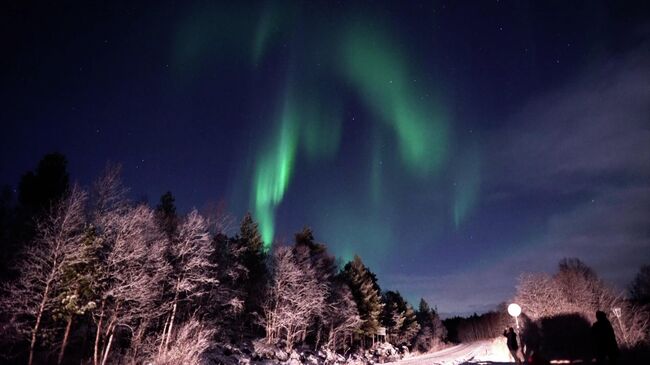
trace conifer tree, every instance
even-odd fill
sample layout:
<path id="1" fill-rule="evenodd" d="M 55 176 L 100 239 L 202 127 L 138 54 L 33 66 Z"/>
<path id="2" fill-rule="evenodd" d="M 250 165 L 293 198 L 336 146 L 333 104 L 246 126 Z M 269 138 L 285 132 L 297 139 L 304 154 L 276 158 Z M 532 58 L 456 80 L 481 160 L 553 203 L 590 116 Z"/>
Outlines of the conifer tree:
<path id="1" fill-rule="evenodd" d="M 354 259 L 346 264 L 342 272 L 342 276 L 350 288 L 362 321 L 360 331 L 363 336 L 370 336 L 374 337 L 380 325 L 379 318 L 383 306 L 374 274 L 364 265 L 360 257 L 355 255 Z"/>
<path id="2" fill-rule="evenodd" d="M 247 213 L 241 222 L 239 235 L 236 240 L 236 244 L 241 252 L 241 256 L 242 264 L 246 271 L 246 275 L 240 284 L 244 294 L 244 318 L 242 324 L 246 323 L 252 325 L 255 321 L 252 319 L 256 317 L 261 313 L 261 307 L 263 299 L 263 293 L 267 283 L 266 282 L 268 275 L 265 263 L 266 257 L 264 250 L 264 244 L 257 224 L 253 219 L 250 213 Z"/>
<path id="3" fill-rule="evenodd" d="M 386 291 L 382 296 L 384 307 L 382 311 L 381 320 L 382 325 L 386 327 L 388 336 L 390 342 L 396 345 L 410 345 L 412 340 L 418 332 L 420 326 L 417 322 L 415 313 L 412 308 L 403 298 L 399 292 L 391 291 Z"/>
<path id="4" fill-rule="evenodd" d="M 427 302 L 422 297 L 416 315 L 417 321 L 420 326 L 420 329 L 415 339 L 414 348 L 421 352 L 426 352 L 435 348 L 438 343 L 446 336 L 446 330 L 436 311 L 430 308 Z"/>
<path id="5" fill-rule="evenodd" d="M 157 223 L 163 232 L 166 234 L 167 238 L 171 240 L 176 235 L 178 228 L 178 218 L 175 205 L 175 200 L 171 192 L 169 191 L 161 196 L 160 201 L 155 210 Z"/>

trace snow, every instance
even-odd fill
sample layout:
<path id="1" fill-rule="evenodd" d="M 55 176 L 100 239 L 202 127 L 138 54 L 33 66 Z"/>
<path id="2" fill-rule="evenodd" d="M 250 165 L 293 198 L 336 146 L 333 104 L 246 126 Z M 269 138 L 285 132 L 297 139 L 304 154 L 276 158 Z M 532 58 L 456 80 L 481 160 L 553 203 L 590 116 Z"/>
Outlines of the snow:
<path id="1" fill-rule="evenodd" d="M 399 361 L 387 364 L 396 365 L 454 365 L 477 364 L 489 364 L 493 365 L 511 363 L 513 362 L 510 356 L 504 339 L 498 338 L 495 339 L 457 345 L 437 352 L 426 354 L 407 357 Z"/>

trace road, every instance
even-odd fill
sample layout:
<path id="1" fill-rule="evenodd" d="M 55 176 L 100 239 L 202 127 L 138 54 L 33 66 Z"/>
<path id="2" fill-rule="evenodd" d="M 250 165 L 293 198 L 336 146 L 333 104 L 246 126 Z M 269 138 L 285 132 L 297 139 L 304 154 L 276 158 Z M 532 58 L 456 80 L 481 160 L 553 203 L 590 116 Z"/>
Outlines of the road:
<path id="1" fill-rule="evenodd" d="M 398 362 L 390 363 L 392 365 L 448 365 L 471 364 L 483 363 L 484 364 L 503 364 L 504 359 L 502 354 L 494 354 L 493 347 L 494 341 L 479 341 L 477 342 L 457 345 L 437 352 L 405 358 Z"/>

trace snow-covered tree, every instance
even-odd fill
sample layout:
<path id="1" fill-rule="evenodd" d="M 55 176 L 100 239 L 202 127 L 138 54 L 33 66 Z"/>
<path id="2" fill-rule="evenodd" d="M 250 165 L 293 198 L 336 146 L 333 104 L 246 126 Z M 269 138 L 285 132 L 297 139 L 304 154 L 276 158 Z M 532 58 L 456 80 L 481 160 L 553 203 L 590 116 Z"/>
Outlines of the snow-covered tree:
<path id="1" fill-rule="evenodd" d="M 340 280 L 336 280 L 333 284 L 330 290 L 330 294 L 327 300 L 326 310 L 323 314 L 323 323 L 327 333 L 327 340 L 326 345 L 333 350 L 344 349 L 346 345 L 346 338 L 351 338 L 355 332 L 357 332 L 362 324 L 356 304 L 348 285 Z"/>
<path id="2" fill-rule="evenodd" d="M 618 307 L 621 311 L 621 319 L 614 322 L 613 326 L 618 342 L 624 346 L 633 346 L 646 339 L 648 326 L 648 311 L 642 307 L 636 307 L 630 302 L 625 300 L 622 293 L 618 293 L 599 279 L 594 271 L 578 259 L 563 259 L 558 266 L 558 272 L 554 275 L 525 273 L 521 276 L 517 287 L 516 302 L 522 306 L 522 312 L 533 320 L 567 314 L 580 314 L 587 322 L 595 322 L 595 312 L 599 310 L 612 314 L 612 309 Z"/>
<path id="3" fill-rule="evenodd" d="M 417 334 L 420 328 L 416 318 L 416 314 L 412 308 L 403 298 L 399 292 L 392 291 L 388 291 L 382 294 L 382 300 L 384 304 L 381 316 L 381 323 L 387 330 L 387 335 L 390 342 L 396 345 L 410 345 L 413 339 Z"/>
<path id="4" fill-rule="evenodd" d="M 291 349 L 299 341 L 304 339 L 309 326 L 316 317 L 322 315 L 325 308 L 325 302 L 327 295 L 327 285 L 316 277 L 315 271 L 306 257 L 297 257 L 292 249 L 287 247 L 280 247 L 274 252 L 272 267 L 272 277 L 268 292 L 267 302 L 263 305 L 264 313 L 264 324 L 268 343 L 276 343 L 281 340 L 285 343 L 287 349 Z"/>
<path id="5" fill-rule="evenodd" d="M 161 341 L 161 353 L 165 353 L 173 334 L 173 329 L 177 316 L 178 306 L 180 301 L 190 302 L 194 299 L 206 295 L 211 291 L 211 287 L 217 284 L 217 280 L 213 275 L 213 264 L 211 259 L 214 249 L 212 245 L 207 222 L 195 209 L 187 215 L 178 228 L 178 236 L 174 238 L 168 250 L 172 269 L 167 277 L 169 281 L 168 286 L 173 288 L 173 297 L 170 303 L 171 311 L 163 329 Z"/>
<path id="6" fill-rule="evenodd" d="M 374 337 L 380 325 L 379 318 L 383 307 L 378 286 L 377 286 L 375 277 L 363 263 L 360 257 L 355 255 L 354 259 L 346 264 L 341 274 L 343 279 L 349 286 L 358 309 L 362 322 L 360 329 L 361 333 L 365 336 L 370 336 Z"/>
<path id="7" fill-rule="evenodd" d="M 328 253 L 326 245 L 315 242 L 312 230 L 307 227 L 295 235 L 294 255 L 301 261 L 310 266 L 316 279 L 327 287 L 328 297 L 332 295 L 333 281 L 338 270 L 335 257 Z M 306 339 L 317 348 L 322 344 L 324 328 L 324 312 L 314 317 L 314 321 L 310 325 L 310 331 L 313 335 Z"/>
<path id="8" fill-rule="evenodd" d="M 57 362 L 61 364 L 67 347 L 72 326 L 75 317 L 83 315 L 96 307 L 97 292 L 100 278 L 101 266 L 100 268 L 101 241 L 97 236 L 93 226 L 88 224 L 85 228 L 83 240 L 77 248 L 70 253 L 69 258 L 63 269 L 63 273 L 59 279 L 58 285 L 59 289 L 54 304 L 53 313 L 56 318 L 64 320 L 66 324 Z"/>
<path id="9" fill-rule="evenodd" d="M 421 298 L 416 316 L 420 329 L 414 341 L 414 348 L 421 352 L 426 352 L 437 348 L 446 336 L 447 332 L 445 327 L 436 311 L 430 307 L 426 301 L 422 298 Z"/>
<path id="10" fill-rule="evenodd" d="M 128 210 L 108 211 L 102 214 L 98 228 L 105 243 L 106 249 L 102 270 L 101 288 L 99 299 L 94 354 L 94 364 L 106 364 L 118 328 L 125 329 L 132 334 L 138 333 L 139 327 L 162 315 L 162 310 L 156 304 L 161 295 L 161 281 L 170 275 L 170 269 L 164 257 L 165 249 L 154 219 L 154 211 L 143 205 Z M 98 350 L 102 342 L 102 352 Z"/>
<path id="11" fill-rule="evenodd" d="M 154 365 L 201 364 L 207 363 L 203 357 L 204 353 L 211 347 L 215 330 L 207 326 L 195 317 L 191 317 L 181 325 L 177 331 L 172 336 L 172 340 L 169 349 L 163 353 L 155 355 L 150 363 Z"/>
<path id="12" fill-rule="evenodd" d="M 5 287 L 6 293 L 2 301 L 3 308 L 11 313 L 13 322 L 18 326 L 19 331 L 29 337 L 30 344 L 28 364 L 32 364 L 34 356 L 34 350 L 39 336 L 44 315 L 52 310 L 53 300 L 65 268 L 74 252 L 81 246 L 84 237 L 85 217 L 84 212 L 87 194 L 76 186 L 38 222 L 35 238 L 25 251 L 19 264 L 20 275 L 17 281 L 11 283 Z"/>

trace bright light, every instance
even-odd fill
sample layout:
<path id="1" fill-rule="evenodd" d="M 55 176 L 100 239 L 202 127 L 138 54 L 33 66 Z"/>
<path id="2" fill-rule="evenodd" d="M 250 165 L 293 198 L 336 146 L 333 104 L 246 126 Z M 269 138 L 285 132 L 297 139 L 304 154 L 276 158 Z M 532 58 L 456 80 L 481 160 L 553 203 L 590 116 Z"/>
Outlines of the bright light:
<path id="1" fill-rule="evenodd" d="M 514 317 L 516 317 L 520 315 L 521 313 L 521 308 L 518 304 L 514 303 L 513 303 L 509 305 L 507 309 L 509 314 Z"/>

